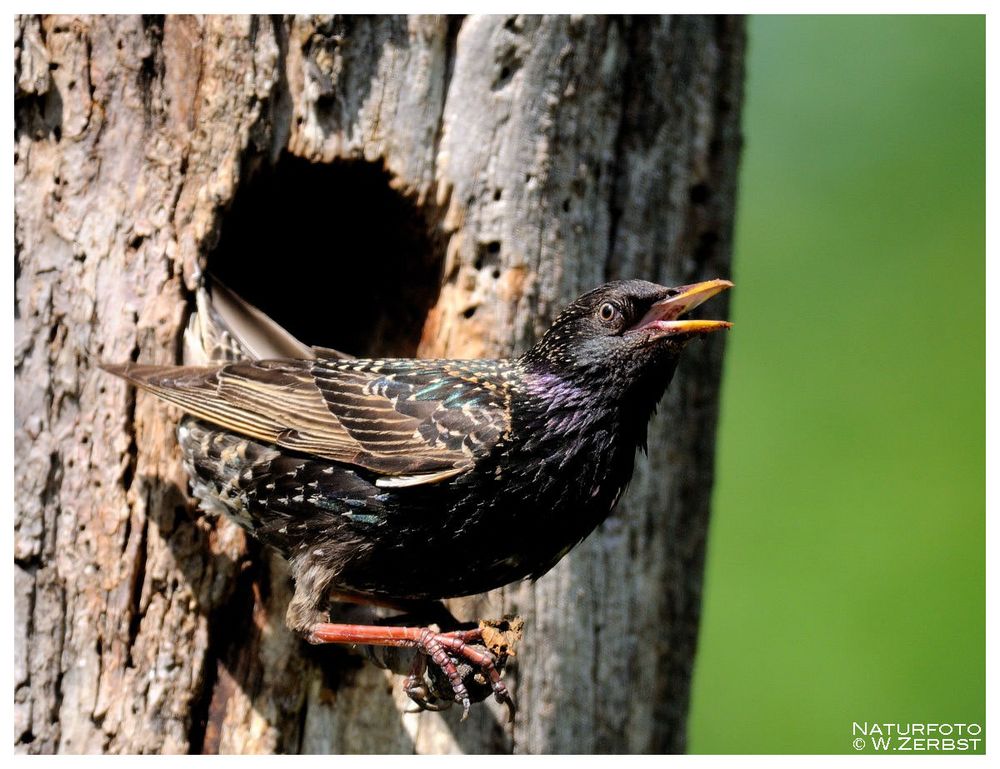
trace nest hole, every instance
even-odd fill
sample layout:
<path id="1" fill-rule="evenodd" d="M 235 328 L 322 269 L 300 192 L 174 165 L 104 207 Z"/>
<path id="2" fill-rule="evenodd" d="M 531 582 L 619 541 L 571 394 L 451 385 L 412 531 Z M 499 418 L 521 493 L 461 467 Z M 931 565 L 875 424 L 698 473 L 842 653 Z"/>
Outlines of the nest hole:
<path id="1" fill-rule="evenodd" d="M 218 245 L 208 258 L 208 271 L 307 344 L 334 348 L 358 357 L 415 356 L 428 312 L 438 300 L 444 249 L 433 241 L 434 228 L 416 204 L 391 186 L 392 178 L 382 164 L 358 160 L 313 163 L 285 153 L 274 166 L 264 165 L 248 175 L 221 221 Z"/>

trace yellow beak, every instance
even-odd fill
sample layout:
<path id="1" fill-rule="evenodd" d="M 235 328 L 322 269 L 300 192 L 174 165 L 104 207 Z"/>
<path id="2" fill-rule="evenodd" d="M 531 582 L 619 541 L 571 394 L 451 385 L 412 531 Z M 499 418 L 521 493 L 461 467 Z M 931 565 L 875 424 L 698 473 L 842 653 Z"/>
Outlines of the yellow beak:
<path id="1" fill-rule="evenodd" d="M 732 281 L 717 279 L 670 289 L 670 295 L 652 305 L 646 314 L 632 331 L 653 331 L 657 337 L 672 335 L 707 333 L 732 327 L 730 322 L 718 320 L 676 320 L 682 315 L 692 310 L 717 294 L 733 286 Z"/>

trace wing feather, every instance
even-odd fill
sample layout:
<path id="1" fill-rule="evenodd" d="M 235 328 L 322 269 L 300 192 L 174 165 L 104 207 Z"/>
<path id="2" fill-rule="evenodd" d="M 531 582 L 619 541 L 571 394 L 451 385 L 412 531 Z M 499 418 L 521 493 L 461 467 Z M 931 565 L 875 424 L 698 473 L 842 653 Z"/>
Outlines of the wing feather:
<path id="1" fill-rule="evenodd" d="M 437 482 L 464 471 L 492 448 L 510 426 L 505 389 L 493 383 L 487 387 L 475 376 L 475 362 L 391 360 L 320 360 L 243 361 L 218 367 L 106 366 L 108 370 L 184 409 L 193 415 L 233 431 L 297 451 L 362 467 L 381 475 L 380 486 L 401 487 Z"/>

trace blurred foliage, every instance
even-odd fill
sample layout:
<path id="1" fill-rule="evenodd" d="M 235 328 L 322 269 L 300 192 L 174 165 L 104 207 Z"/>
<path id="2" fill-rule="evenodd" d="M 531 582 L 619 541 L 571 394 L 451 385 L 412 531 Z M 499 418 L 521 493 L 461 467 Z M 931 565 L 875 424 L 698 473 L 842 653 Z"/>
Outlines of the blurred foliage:
<path id="1" fill-rule="evenodd" d="M 852 722 L 981 722 L 985 719 L 985 26 L 983 17 L 754 17 L 751 21 L 744 129 L 746 138 L 738 211 L 732 316 L 736 324 L 728 339 L 713 516 L 709 540 L 703 623 L 692 702 L 689 748 L 692 752 L 852 752 Z"/>

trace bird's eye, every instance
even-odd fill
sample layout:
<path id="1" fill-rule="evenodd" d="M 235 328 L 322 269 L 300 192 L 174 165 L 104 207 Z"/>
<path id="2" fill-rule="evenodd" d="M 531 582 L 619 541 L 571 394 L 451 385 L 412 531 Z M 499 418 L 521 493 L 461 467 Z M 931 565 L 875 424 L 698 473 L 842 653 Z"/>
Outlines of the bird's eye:
<path id="1" fill-rule="evenodd" d="M 619 312 L 616 306 L 609 302 L 604 302 L 599 309 L 599 316 L 602 321 L 609 323 L 618 317 Z"/>

